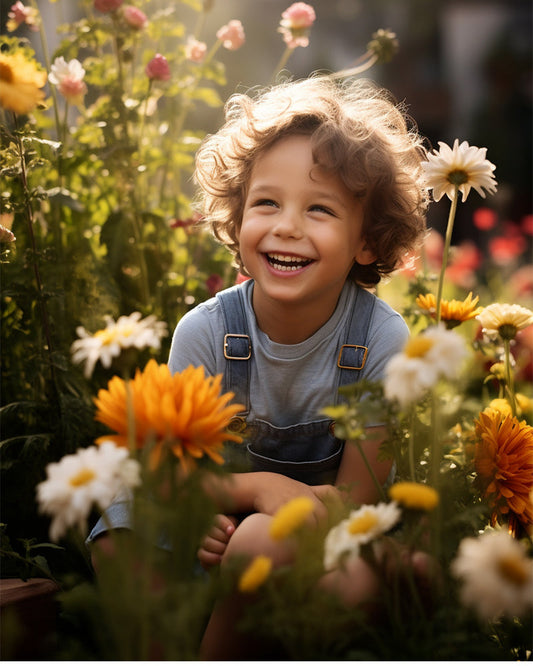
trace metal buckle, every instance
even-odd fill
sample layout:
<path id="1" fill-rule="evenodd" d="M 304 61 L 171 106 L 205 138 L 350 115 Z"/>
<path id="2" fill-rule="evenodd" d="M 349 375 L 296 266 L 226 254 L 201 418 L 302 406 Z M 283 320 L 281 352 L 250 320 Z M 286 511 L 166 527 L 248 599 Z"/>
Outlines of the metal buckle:
<path id="1" fill-rule="evenodd" d="M 229 360 L 247 360 L 251 358 L 251 349 L 250 336 L 243 334 L 226 334 L 224 337 L 224 357 Z M 247 355 L 235 356 L 227 354 L 228 342 L 228 338 L 234 338 L 247 339 L 248 341 L 247 349 L 248 349 Z"/>
<path id="2" fill-rule="evenodd" d="M 342 369 L 360 370 L 364 367 L 366 360 L 368 349 L 366 346 L 344 344 L 340 349 L 337 361 L 337 366 Z M 344 348 L 360 349 L 364 350 L 364 354 L 359 366 L 341 364 L 341 360 Z"/>

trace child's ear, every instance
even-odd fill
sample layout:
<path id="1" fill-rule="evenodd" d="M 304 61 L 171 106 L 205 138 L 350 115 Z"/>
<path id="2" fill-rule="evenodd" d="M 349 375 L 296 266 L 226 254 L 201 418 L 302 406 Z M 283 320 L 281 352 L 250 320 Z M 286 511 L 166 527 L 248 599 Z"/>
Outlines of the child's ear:
<path id="1" fill-rule="evenodd" d="M 362 243 L 364 244 L 359 248 L 357 250 L 354 257 L 354 261 L 361 265 L 367 265 L 371 264 L 375 262 L 377 258 L 374 252 L 370 249 L 366 243 Z"/>

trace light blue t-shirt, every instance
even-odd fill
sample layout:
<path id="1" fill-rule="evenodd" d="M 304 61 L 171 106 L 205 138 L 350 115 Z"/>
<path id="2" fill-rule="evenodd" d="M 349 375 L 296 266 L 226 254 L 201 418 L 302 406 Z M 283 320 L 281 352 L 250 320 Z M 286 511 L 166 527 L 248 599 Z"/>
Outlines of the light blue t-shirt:
<path id="1" fill-rule="evenodd" d="M 345 342 L 345 332 L 352 315 L 358 287 L 350 281 L 345 284 L 334 312 L 330 319 L 309 338 L 300 343 L 287 345 L 274 342 L 258 327 L 252 305 L 253 279 L 231 289 L 243 289 L 245 312 L 253 349 L 250 364 L 250 421 L 258 418 L 279 427 L 315 420 L 324 407 L 335 404 L 337 400 L 338 373 L 337 360 L 340 348 Z M 225 328 L 223 314 L 218 299 L 214 297 L 200 304 L 181 319 L 175 328 L 169 358 L 169 367 L 172 372 L 182 371 L 191 364 L 196 367 L 202 365 L 207 375 L 223 374 L 226 366 L 223 347 Z M 409 331 L 402 317 L 379 297 L 374 308 L 367 341 L 368 353 L 360 378 L 376 381 L 382 379 L 386 362 L 405 345 Z"/>

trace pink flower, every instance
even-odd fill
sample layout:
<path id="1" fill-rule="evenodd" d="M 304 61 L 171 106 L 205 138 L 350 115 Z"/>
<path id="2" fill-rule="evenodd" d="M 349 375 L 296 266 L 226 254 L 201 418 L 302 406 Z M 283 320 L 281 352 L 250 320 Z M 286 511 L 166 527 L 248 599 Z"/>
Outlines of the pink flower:
<path id="1" fill-rule="evenodd" d="M 524 234 L 531 235 L 533 236 L 533 215 L 529 213 L 529 215 L 524 216 L 521 223 L 521 228 Z"/>
<path id="2" fill-rule="evenodd" d="M 222 43 L 223 47 L 229 50 L 237 50 L 245 43 L 245 33 L 241 21 L 237 20 L 231 20 L 217 31 L 216 36 Z"/>
<path id="3" fill-rule="evenodd" d="M 446 279 L 452 283 L 465 289 L 472 289 L 476 283 L 476 276 L 475 271 L 481 266 L 482 260 L 482 255 L 480 251 L 472 241 L 466 241 L 453 248 L 451 260 L 445 271 Z"/>
<path id="4" fill-rule="evenodd" d="M 39 28 L 39 13 L 37 9 L 31 7 L 27 7 L 19 0 L 14 4 L 12 5 L 8 14 L 8 19 L 6 23 L 6 28 L 8 32 L 14 32 L 21 24 L 25 24 L 33 31 L 37 31 Z"/>
<path id="5" fill-rule="evenodd" d="M 154 80 L 166 81 L 170 79 L 170 70 L 167 59 L 162 54 L 157 54 L 146 64 L 145 72 L 149 79 Z"/>
<path id="6" fill-rule="evenodd" d="M 499 266 L 505 266 L 512 263 L 523 253 L 526 248 L 527 244 L 524 238 L 519 235 L 511 235 L 507 236 L 499 236 L 494 238 L 489 241 L 489 248 L 493 261 Z"/>
<path id="7" fill-rule="evenodd" d="M 212 274 L 207 278 L 206 283 L 206 287 L 210 296 L 215 296 L 217 292 L 218 292 L 222 289 L 224 285 L 223 283 L 223 279 L 220 275 L 216 274 Z"/>
<path id="8" fill-rule="evenodd" d="M 235 280 L 235 284 L 240 284 L 250 279 L 250 277 L 246 276 L 240 272 L 238 272 Z"/>
<path id="9" fill-rule="evenodd" d="M 136 7 L 129 5 L 124 6 L 122 11 L 124 19 L 128 25 L 132 28 L 136 30 L 141 30 L 145 28 L 148 22 L 147 16 L 141 10 Z"/>
<path id="10" fill-rule="evenodd" d="M 103 13 L 108 13 L 116 10 L 122 5 L 124 0 L 94 0 L 94 8 L 99 11 Z"/>
<path id="11" fill-rule="evenodd" d="M 62 56 L 56 59 L 51 67 L 49 78 L 50 83 L 57 86 L 59 91 L 70 104 L 81 106 L 83 102 L 83 98 L 87 91 L 87 87 L 83 80 L 85 75 L 85 71 L 80 62 L 76 59 L 66 62 Z"/>
<path id="12" fill-rule="evenodd" d="M 427 269 L 437 272 L 441 264 L 443 255 L 444 241 L 440 233 L 433 229 L 429 229 L 424 241 L 424 245 L 423 250 L 415 253 L 411 253 L 404 257 L 403 261 L 398 270 L 407 277 L 412 277 L 423 270 L 425 264 Z"/>
<path id="13" fill-rule="evenodd" d="M 313 7 L 303 2 L 294 3 L 282 13 L 282 18 L 278 30 L 283 36 L 285 42 L 289 48 L 303 47 L 307 47 L 309 43 L 308 35 L 311 27 L 316 19 L 316 15 Z"/>
<path id="14" fill-rule="evenodd" d="M 16 239 L 12 231 L 9 229 L 0 224 L 0 243 L 10 243 L 15 241 Z"/>
<path id="15" fill-rule="evenodd" d="M 497 221 L 497 217 L 495 212 L 489 208 L 484 207 L 480 207 L 474 212 L 473 217 L 473 222 L 475 227 L 481 230 L 486 231 L 492 229 L 496 225 Z"/>
<path id="16" fill-rule="evenodd" d="M 191 37 L 188 41 L 185 47 L 185 55 L 187 59 L 193 62 L 197 63 L 201 63 L 204 59 L 206 54 L 207 48 L 206 44 L 195 39 Z"/>

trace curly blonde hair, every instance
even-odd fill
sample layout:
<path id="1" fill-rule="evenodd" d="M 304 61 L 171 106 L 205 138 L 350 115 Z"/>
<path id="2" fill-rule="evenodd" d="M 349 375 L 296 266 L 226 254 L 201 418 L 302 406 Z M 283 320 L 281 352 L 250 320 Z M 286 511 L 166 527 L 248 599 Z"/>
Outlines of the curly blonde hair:
<path id="1" fill-rule="evenodd" d="M 239 251 L 238 235 L 252 169 L 258 157 L 280 139 L 295 134 L 309 135 L 312 141 L 313 159 L 321 167 L 338 175 L 352 193 L 362 201 L 364 210 L 362 237 L 377 259 L 370 265 L 354 264 L 349 277 L 361 286 L 372 286 L 396 269 L 404 255 L 415 248 L 424 235 L 428 197 L 420 165 L 425 156 L 424 142 L 402 105 L 396 103 L 388 91 L 367 80 L 339 83 L 326 76 L 315 76 L 304 80 L 283 83 L 255 95 L 235 94 L 228 100 L 225 110 L 225 123 L 217 133 L 207 136 L 197 152 L 195 178 L 200 188 L 197 202 L 204 221 L 220 241 L 234 254 L 236 266 L 246 275 Z"/>

